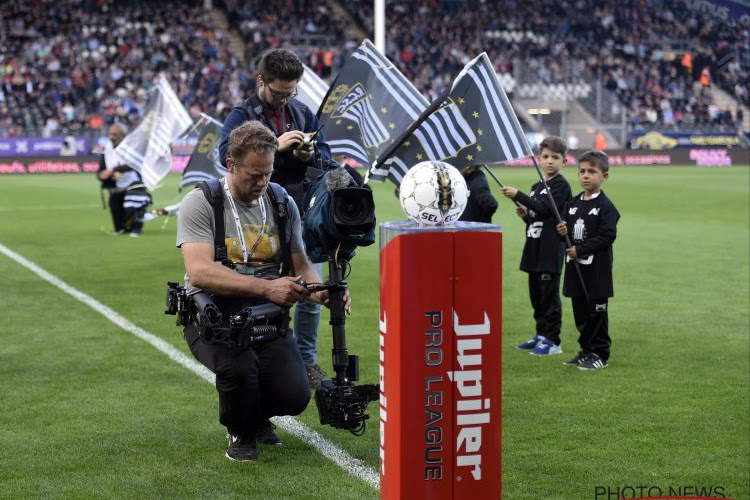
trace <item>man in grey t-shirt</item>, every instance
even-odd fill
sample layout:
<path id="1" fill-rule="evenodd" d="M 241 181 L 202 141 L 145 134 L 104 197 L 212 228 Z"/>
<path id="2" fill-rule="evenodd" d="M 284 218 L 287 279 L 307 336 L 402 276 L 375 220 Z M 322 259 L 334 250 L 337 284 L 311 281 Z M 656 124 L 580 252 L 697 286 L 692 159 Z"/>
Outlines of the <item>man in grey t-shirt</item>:
<path id="1" fill-rule="evenodd" d="M 227 162 L 228 174 L 221 182 L 224 193 L 224 219 L 227 256 L 235 265 L 235 270 L 214 261 L 215 224 L 213 208 L 199 189 L 186 195 L 179 211 L 177 245 L 182 249 L 189 295 L 202 290 L 220 299 L 270 302 L 288 308 L 304 297 L 328 306 L 328 291 L 311 294 L 299 282 L 319 283 L 320 279 L 306 256 L 302 242 L 299 212 L 293 200 L 288 198 L 285 235 L 280 235 L 274 220 L 274 209 L 266 192 L 273 169 L 274 155 L 279 143 L 273 133 L 259 122 L 246 122 L 230 134 Z M 310 394 L 306 371 L 296 343 L 291 335 L 247 348 L 213 342 L 201 336 L 197 325 L 191 324 L 185 328 L 185 338 L 194 356 L 216 374 L 216 385 L 219 396 L 220 421 L 229 431 L 229 445 L 226 456 L 232 460 L 251 461 L 258 459 L 256 443 L 280 445 L 281 441 L 276 435 L 268 418 L 275 415 L 295 415 L 301 413 L 309 402 Z M 279 276 L 282 256 L 282 237 L 289 246 L 291 276 Z M 349 295 L 344 296 L 345 310 L 350 311 Z"/>

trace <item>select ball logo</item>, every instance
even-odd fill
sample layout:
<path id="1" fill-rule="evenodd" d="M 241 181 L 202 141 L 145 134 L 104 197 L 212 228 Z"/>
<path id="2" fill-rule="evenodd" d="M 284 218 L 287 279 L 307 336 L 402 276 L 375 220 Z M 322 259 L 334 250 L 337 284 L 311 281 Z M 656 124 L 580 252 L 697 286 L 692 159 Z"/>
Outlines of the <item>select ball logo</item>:
<path id="1" fill-rule="evenodd" d="M 439 161 L 428 161 L 419 163 L 408 170 L 400 185 L 399 197 L 402 208 L 409 219 L 421 226 L 440 226 L 456 222 L 465 209 L 469 193 L 465 180 L 458 170 L 450 164 Z"/>

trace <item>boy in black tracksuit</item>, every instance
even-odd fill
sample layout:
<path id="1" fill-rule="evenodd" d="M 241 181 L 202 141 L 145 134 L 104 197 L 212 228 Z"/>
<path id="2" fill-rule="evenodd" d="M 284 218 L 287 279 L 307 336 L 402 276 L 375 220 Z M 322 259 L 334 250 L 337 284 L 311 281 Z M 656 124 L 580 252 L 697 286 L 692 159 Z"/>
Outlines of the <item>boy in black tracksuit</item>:
<path id="1" fill-rule="evenodd" d="M 518 349 L 529 350 L 532 355 L 544 356 L 562 353 L 560 334 L 562 318 L 562 307 L 559 292 L 564 247 L 557 234 L 556 227 L 557 220 L 551 199 L 544 186 L 544 182 L 540 181 L 533 185 L 529 196 L 508 185 L 502 188 L 503 194 L 519 204 L 516 212 L 526 223 L 526 241 L 523 251 L 520 269 L 528 274 L 528 282 L 530 299 L 534 312 L 536 332 L 532 339 L 516 346 Z M 558 211 L 572 195 L 570 185 L 560 172 L 562 166 L 566 164 L 567 145 L 560 137 L 549 136 L 540 143 L 538 159 L 546 182 Z"/>
<path id="2" fill-rule="evenodd" d="M 568 234 L 573 246 L 566 249 L 567 260 L 563 291 L 564 296 L 571 297 L 575 322 L 579 333 L 580 353 L 563 364 L 577 366 L 583 370 L 597 370 L 608 366 L 611 341 L 608 330 L 608 298 L 613 296 L 613 282 L 612 278 L 613 252 L 612 245 L 616 238 L 616 226 L 621 214 L 601 189 L 601 184 L 608 178 L 609 164 L 606 154 L 597 150 L 585 152 L 579 159 L 578 177 L 584 190 L 566 204 L 561 215 L 562 221 L 557 226 L 557 232 L 561 236 Z M 577 261 L 581 277 L 575 267 Z"/>
<path id="3" fill-rule="evenodd" d="M 472 165 L 461 168 L 461 173 L 465 180 L 469 191 L 469 195 L 465 209 L 459 219 L 461 221 L 468 221 L 490 223 L 493 215 L 496 211 L 498 207 L 498 202 L 493 196 L 490 189 L 485 175 L 481 170 L 481 166 Z"/>

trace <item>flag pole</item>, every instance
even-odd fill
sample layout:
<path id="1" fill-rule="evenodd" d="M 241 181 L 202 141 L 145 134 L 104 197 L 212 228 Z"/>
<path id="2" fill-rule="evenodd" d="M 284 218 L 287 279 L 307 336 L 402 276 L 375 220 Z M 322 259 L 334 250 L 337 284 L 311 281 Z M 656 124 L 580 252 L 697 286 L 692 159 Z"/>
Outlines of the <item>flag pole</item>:
<path id="1" fill-rule="evenodd" d="M 342 73 L 341 71 L 337 76 L 328 88 L 328 89 L 322 100 L 320 105 L 316 113 L 316 117 L 319 121 L 322 113 L 323 104 L 327 102 L 328 98 L 335 87 L 338 80 Z M 357 51 L 361 47 L 368 42 L 372 43 L 369 39 L 365 39 L 360 45 L 353 53 Z"/>
<path id="2" fill-rule="evenodd" d="M 323 104 L 327 102 L 328 98 L 335 87 L 339 77 L 341 76 L 341 71 L 337 76 L 328 88 L 320 104 L 316 113 L 316 117 L 319 121 L 320 119 L 323 107 Z M 366 41 L 362 43 L 364 43 L 369 40 L 364 40 Z"/>
<path id="3" fill-rule="evenodd" d="M 558 210 L 552 194 L 545 180 L 541 169 L 537 162 L 536 155 L 532 155 L 532 160 L 542 183 L 549 198 L 550 202 L 558 223 L 562 222 L 562 219 Z M 580 269 L 580 265 L 577 259 L 573 262 L 584 293 L 587 303 L 591 301 Z M 568 234 L 566 232 L 565 239 L 567 248 L 573 247 Z"/>
<path id="4" fill-rule="evenodd" d="M 201 126 L 207 118 L 210 118 L 210 116 L 203 113 L 202 112 L 200 118 L 191 125 L 186 131 L 181 134 L 178 138 L 185 137 L 189 136 L 191 134 Z"/>
<path id="5" fill-rule="evenodd" d="M 220 122 L 214 118 L 207 114 L 203 112 L 200 113 L 202 119 L 203 118 L 218 125 L 221 126 L 224 124 L 221 122 Z"/>
<path id="6" fill-rule="evenodd" d="M 406 140 L 422 123 L 425 119 L 435 111 L 445 101 L 449 94 L 452 86 L 447 88 L 442 94 L 425 109 L 415 121 L 411 123 L 397 139 L 389 145 L 373 163 L 371 168 L 377 167 L 377 165 L 385 163 L 386 160 L 392 156 L 396 149 L 402 145 Z"/>
<path id="7" fill-rule="evenodd" d="M 494 174 L 489 168 L 486 164 L 482 164 L 481 166 L 495 181 L 501 188 L 505 187 L 502 183 Z M 516 206 L 520 206 L 520 205 L 517 201 L 513 200 L 512 200 Z"/>

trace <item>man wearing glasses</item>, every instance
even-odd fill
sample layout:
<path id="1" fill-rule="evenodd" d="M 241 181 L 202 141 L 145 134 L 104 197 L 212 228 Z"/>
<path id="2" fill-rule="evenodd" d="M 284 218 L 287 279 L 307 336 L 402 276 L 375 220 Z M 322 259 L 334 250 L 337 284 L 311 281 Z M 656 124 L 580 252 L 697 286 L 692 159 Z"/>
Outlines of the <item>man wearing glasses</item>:
<path id="1" fill-rule="evenodd" d="M 331 159 L 330 149 L 321 131 L 315 135 L 315 145 L 304 140 L 320 128 L 316 114 L 303 103 L 294 98 L 297 94 L 296 87 L 304 72 L 304 65 L 293 52 L 285 49 L 271 49 L 263 54 L 260 60 L 256 80 L 256 92 L 243 102 L 241 106 L 234 107 L 224 121 L 219 148 L 220 161 L 225 168 L 230 133 L 244 122 L 257 120 L 273 131 L 278 139 L 279 146 L 274 159 L 274 171 L 271 179 L 285 188 L 303 213 L 304 207 L 304 182 L 308 167 L 314 167 L 318 161 L 327 161 Z M 320 305 L 303 299 L 295 307 L 293 328 L 303 361 L 306 367 L 310 385 L 313 389 L 319 387 L 324 374 L 317 364 L 317 334 L 320 318 Z M 313 264 L 317 273 L 322 276 L 322 264 Z"/>

